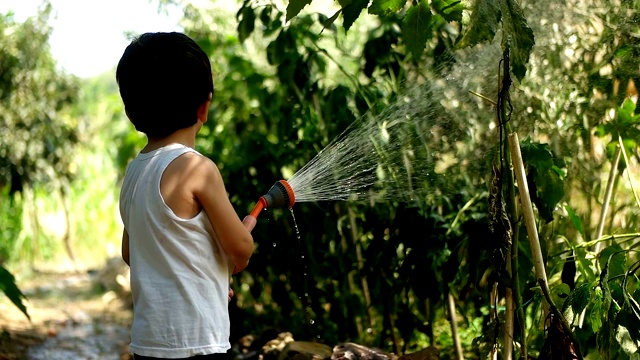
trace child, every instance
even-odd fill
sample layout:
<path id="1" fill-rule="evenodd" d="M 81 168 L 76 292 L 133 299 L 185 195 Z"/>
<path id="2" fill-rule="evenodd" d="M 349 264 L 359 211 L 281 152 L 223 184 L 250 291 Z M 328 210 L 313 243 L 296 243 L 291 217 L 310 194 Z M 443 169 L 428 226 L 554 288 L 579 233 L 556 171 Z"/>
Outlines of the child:
<path id="1" fill-rule="evenodd" d="M 229 282 L 230 276 L 244 269 L 253 251 L 254 244 L 250 232 L 255 224 L 255 218 L 249 217 L 241 222 L 228 198 L 220 172 L 212 161 L 193 150 L 196 135 L 206 121 L 213 90 L 211 66 L 207 55 L 192 39 L 181 33 L 146 33 L 133 40 L 124 52 L 117 67 L 116 77 L 127 116 L 138 131 L 147 135 L 147 143 L 140 153 L 127 167 L 120 195 L 120 211 L 123 222 L 122 257 L 131 268 L 131 286 L 134 308 L 130 347 L 135 359 L 156 358 L 186 358 L 198 355 L 221 356 L 229 349 L 230 325 L 228 311 Z"/>

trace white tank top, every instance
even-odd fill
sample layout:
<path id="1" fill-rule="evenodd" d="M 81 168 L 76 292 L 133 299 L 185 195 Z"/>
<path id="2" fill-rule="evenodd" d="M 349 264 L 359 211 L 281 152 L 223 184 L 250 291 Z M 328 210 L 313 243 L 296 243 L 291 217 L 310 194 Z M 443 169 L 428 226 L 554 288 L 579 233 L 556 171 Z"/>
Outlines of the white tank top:
<path id="1" fill-rule="evenodd" d="M 204 210 L 191 219 L 183 219 L 175 215 L 165 202 L 160 193 L 160 180 L 165 169 L 173 160 L 187 152 L 198 152 L 180 144 L 172 144 L 147 153 L 140 153 L 127 167 L 120 195 L 120 214 L 129 236 L 131 281 L 134 310 L 130 349 L 133 353 L 143 356 L 176 358 L 215 353 L 224 353 L 230 348 L 229 337 L 228 292 L 230 272 L 230 261 L 224 253 Z"/>

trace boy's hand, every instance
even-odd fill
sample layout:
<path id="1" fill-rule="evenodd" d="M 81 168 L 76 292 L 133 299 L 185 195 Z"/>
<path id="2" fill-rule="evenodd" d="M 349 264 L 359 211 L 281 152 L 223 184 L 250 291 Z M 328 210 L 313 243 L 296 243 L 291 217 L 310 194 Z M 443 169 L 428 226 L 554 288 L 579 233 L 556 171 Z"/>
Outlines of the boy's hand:
<path id="1" fill-rule="evenodd" d="M 232 289 L 230 288 L 229 287 L 228 296 L 228 301 L 229 303 L 234 295 L 234 293 Z"/>
<path id="2" fill-rule="evenodd" d="M 250 215 L 248 215 L 242 220 L 243 224 L 248 231 L 251 232 L 255 226 L 257 222 L 257 219 L 254 217 Z"/>

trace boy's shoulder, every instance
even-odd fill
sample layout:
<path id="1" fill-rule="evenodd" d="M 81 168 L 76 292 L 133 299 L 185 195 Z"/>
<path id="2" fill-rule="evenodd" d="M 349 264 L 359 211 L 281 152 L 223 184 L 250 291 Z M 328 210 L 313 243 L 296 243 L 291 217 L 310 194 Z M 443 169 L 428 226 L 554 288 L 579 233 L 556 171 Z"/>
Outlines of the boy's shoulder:
<path id="1" fill-rule="evenodd" d="M 195 150 L 191 149 L 191 151 L 186 151 L 175 159 L 173 163 L 183 166 L 191 168 L 195 168 L 215 166 L 214 162 L 212 160 Z"/>
<path id="2" fill-rule="evenodd" d="M 196 173 L 203 174 L 203 175 L 212 172 L 217 172 L 218 170 L 217 166 L 214 161 L 198 152 L 194 150 L 192 151 L 188 151 L 176 158 L 170 166 L 173 167 L 173 171 L 185 175 L 192 175 Z"/>
<path id="3" fill-rule="evenodd" d="M 189 151 L 178 157 L 169 166 L 166 171 L 170 177 L 175 176 L 183 187 L 190 188 L 196 191 L 209 188 L 214 183 L 223 181 L 218 168 L 214 161 L 198 152 L 193 152 Z"/>

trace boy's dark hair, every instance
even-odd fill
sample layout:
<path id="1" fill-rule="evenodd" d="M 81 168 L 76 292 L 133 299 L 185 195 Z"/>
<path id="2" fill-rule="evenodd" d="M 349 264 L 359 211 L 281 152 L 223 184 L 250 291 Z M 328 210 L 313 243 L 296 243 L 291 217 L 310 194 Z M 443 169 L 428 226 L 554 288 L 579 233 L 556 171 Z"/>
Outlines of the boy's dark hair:
<path id="1" fill-rule="evenodd" d="M 127 115 L 137 130 L 151 137 L 165 137 L 180 129 L 194 125 L 197 121 L 197 109 L 213 91 L 213 83 L 211 66 L 208 56 L 194 41 L 184 34 L 173 32 L 167 33 L 160 32 L 156 33 L 145 33 L 135 39 L 126 48 L 117 66 L 116 78 Z"/>

